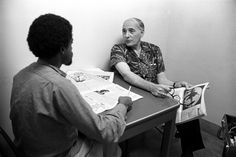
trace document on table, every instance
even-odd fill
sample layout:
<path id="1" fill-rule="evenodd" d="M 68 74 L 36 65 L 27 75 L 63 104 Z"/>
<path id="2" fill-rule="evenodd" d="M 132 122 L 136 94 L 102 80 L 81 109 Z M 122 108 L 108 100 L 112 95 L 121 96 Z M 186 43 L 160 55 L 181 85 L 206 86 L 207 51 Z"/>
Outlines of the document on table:
<path id="1" fill-rule="evenodd" d="M 77 88 L 80 92 L 81 94 L 99 89 L 112 83 L 100 77 L 98 77 L 94 75 L 80 71 L 71 71 L 67 72 L 67 78 L 72 81 L 72 82 Z"/>
<path id="2" fill-rule="evenodd" d="M 103 112 L 103 111 L 111 109 L 117 105 L 119 96 L 130 96 L 133 102 L 134 101 L 139 99 L 143 97 L 122 87 L 107 80 L 102 77 L 100 77 L 90 74 L 79 71 L 71 71 L 67 73 L 67 78 L 72 81 L 72 82 L 77 88 L 80 92 L 84 99 L 89 103 L 93 110 L 96 114 Z"/>
<path id="3" fill-rule="evenodd" d="M 106 110 L 107 110 L 111 109 L 117 105 L 119 96 L 128 96 L 128 92 L 133 102 L 134 101 L 139 99 L 143 97 L 141 96 L 130 91 L 130 92 L 126 89 L 116 84 L 113 83 L 109 85 L 94 91 L 88 92 L 83 94 L 84 99 L 90 104 L 93 109 L 95 113 L 100 113 Z"/>
<path id="4" fill-rule="evenodd" d="M 110 82 L 113 82 L 114 76 L 114 72 L 106 71 L 104 71 L 98 68 L 92 68 L 88 69 L 82 69 L 78 70 L 68 71 L 67 74 L 73 77 L 81 77 L 81 74 L 83 78 L 83 75 L 90 75 L 94 76 L 99 77 L 106 80 Z"/>

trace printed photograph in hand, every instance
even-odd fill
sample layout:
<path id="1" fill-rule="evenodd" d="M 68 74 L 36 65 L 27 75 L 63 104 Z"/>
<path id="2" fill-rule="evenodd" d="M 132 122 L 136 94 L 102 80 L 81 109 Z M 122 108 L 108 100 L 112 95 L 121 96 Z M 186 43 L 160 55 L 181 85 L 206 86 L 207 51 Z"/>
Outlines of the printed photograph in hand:
<path id="1" fill-rule="evenodd" d="M 185 109 L 187 109 L 191 107 L 201 103 L 201 94 L 204 86 L 202 87 L 198 87 L 190 89 L 185 91 L 184 96 L 183 105 L 184 103 L 183 107 L 183 111 Z"/>

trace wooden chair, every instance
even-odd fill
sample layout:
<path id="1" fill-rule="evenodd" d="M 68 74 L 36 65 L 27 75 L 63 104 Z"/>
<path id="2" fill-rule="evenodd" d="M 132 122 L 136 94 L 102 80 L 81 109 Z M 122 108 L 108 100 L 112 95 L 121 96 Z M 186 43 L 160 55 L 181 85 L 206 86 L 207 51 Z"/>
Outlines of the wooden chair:
<path id="1" fill-rule="evenodd" d="M 0 128 L 0 156 L 3 157 L 24 157 L 22 153 L 18 150 L 13 142 L 8 135 L 2 128 L 1 126 Z"/>

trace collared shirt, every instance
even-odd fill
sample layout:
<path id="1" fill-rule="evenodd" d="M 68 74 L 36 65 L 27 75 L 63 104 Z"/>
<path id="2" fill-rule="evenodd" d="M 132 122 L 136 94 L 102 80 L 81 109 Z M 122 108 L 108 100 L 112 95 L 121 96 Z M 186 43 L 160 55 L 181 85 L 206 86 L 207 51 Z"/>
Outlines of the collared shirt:
<path id="1" fill-rule="evenodd" d="M 14 77 L 12 90 L 10 118 L 12 122 L 13 131 L 15 136 L 15 142 L 18 147 L 23 150 L 28 157 L 70 157 L 75 156 L 75 154 L 82 154 L 79 156 L 93 156 L 91 153 L 95 154 L 94 157 L 98 157 L 102 156 L 101 149 L 94 148 L 95 143 L 111 142 L 117 142 L 119 138 L 123 133 L 126 125 L 123 113 L 126 109 L 123 105 L 119 105 L 113 110 L 96 115 L 92 110 L 88 103 L 84 100 L 76 88 L 69 80 L 65 78 L 66 74 L 56 67 L 39 62 L 36 62 L 23 69 Z"/>
<path id="2" fill-rule="evenodd" d="M 110 62 L 110 66 L 112 67 L 118 63 L 121 62 L 126 62 L 129 66 L 131 71 L 140 76 L 144 79 L 148 81 L 150 81 L 154 83 L 158 83 L 157 78 L 157 74 L 158 74 L 165 71 L 165 68 L 161 51 L 159 47 L 153 44 L 141 41 L 141 49 L 140 56 L 137 55 L 132 49 L 128 47 L 124 44 L 118 44 L 114 45 L 111 51 Z"/>

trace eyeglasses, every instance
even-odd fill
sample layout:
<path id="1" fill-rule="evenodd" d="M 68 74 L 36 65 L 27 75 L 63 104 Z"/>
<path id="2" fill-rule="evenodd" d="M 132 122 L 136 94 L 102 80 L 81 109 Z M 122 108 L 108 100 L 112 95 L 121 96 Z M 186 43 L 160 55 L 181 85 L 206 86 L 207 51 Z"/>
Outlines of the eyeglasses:
<path id="1" fill-rule="evenodd" d="M 230 128 L 229 131 L 230 136 L 234 137 L 235 135 L 236 137 L 236 123 L 232 123 L 229 127 Z"/>

